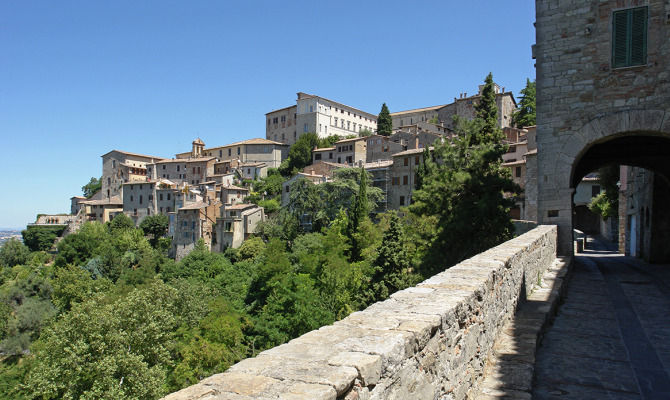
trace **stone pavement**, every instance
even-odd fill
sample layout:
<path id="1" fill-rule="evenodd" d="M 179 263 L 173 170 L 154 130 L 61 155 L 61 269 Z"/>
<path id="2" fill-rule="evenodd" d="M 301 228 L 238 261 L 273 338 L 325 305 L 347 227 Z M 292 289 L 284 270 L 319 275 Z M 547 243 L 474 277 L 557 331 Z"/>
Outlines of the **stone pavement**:
<path id="1" fill-rule="evenodd" d="M 670 399 L 670 265 L 650 265 L 636 259 L 618 254 L 606 243 L 589 237 L 585 252 L 576 256 L 572 274 L 567 285 L 567 293 L 553 324 L 546 333 L 537 352 L 532 398 L 541 400 L 588 399 Z"/>

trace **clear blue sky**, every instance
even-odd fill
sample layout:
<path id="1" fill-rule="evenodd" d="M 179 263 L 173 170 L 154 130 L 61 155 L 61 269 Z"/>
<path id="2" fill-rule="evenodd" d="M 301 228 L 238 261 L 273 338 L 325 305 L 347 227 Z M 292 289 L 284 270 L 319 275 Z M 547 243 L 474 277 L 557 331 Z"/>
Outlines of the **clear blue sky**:
<path id="1" fill-rule="evenodd" d="M 0 201 L 0 227 L 23 227 L 39 213 L 69 212 L 69 197 L 81 194 L 81 187 L 93 176 L 101 176 L 101 155 L 114 149 L 168 157 L 190 149 L 191 140 L 200 137 L 209 146 L 265 135 L 264 113 L 294 104 L 297 91 L 317 94 L 377 114 L 383 101 L 393 111 L 449 103 L 461 92 L 474 93 L 489 71 L 493 72 L 494 80 L 518 96 L 527 79 L 535 76 L 530 48 L 534 41 L 534 0 L 410 1 L 118 1 L 0 1 L 0 135 L 2 142 L 3 195 Z"/>

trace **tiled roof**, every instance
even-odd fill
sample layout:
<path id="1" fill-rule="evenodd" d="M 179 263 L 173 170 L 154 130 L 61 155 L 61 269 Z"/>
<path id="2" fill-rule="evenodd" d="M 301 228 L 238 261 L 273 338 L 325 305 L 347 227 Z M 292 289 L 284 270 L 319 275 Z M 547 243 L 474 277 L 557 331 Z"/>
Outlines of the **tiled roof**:
<path id="1" fill-rule="evenodd" d="M 441 108 L 445 106 L 446 105 L 437 105 L 439 106 L 435 106 L 420 108 L 402 111 L 390 113 L 391 116 L 398 116 L 406 114 L 436 110 Z"/>
<path id="2" fill-rule="evenodd" d="M 242 190 L 246 191 L 250 190 L 246 188 L 233 185 L 226 185 L 221 187 L 223 188 L 221 189 L 238 190 Z"/>
<path id="3" fill-rule="evenodd" d="M 408 155 L 423 153 L 425 149 L 426 148 L 418 148 L 416 149 L 411 149 L 396 153 L 392 155 L 392 157 Z M 432 145 L 429 149 L 431 151 L 434 149 Z"/>
<path id="4" fill-rule="evenodd" d="M 206 202 L 199 201 L 179 208 L 179 211 L 184 210 L 193 210 L 205 208 L 210 204 L 204 203 Z"/>
<path id="5" fill-rule="evenodd" d="M 90 200 L 82 202 L 81 203 L 81 204 L 92 205 L 123 205 L 123 202 L 120 196 L 114 196 L 108 199 L 94 200 Z"/>
<path id="6" fill-rule="evenodd" d="M 331 151 L 332 151 L 336 149 L 335 147 L 329 147 L 327 148 L 318 148 L 313 150 L 313 152 Z"/>

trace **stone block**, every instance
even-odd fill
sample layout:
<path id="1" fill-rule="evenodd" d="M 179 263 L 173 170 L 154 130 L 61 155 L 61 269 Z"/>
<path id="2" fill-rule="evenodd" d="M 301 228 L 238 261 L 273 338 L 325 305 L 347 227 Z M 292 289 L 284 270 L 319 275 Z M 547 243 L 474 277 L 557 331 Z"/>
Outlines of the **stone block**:
<path id="1" fill-rule="evenodd" d="M 376 385 L 381 376 L 382 368 L 382 360 L 380 356 L 357 352 L 342 352 L 330 358 L 327 362 L 331 365 L 338 366 L 348 366 L 355 367 L 359 374 L 359 378 L 364 386 Z"/>

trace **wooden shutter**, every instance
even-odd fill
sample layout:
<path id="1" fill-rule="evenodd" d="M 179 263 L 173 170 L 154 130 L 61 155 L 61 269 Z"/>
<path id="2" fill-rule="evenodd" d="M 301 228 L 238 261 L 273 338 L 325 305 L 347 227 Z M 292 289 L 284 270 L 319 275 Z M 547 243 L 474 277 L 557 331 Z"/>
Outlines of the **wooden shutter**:
<path id="1" fill-rule="evenodd" d="M 630 65 L 641 65 L 646 63 L 646 59 L 647 13 L 647 7 L 643 7 L 641 8 L 633 9 L 631 13 L 631 26 L 630 57 Z"/>
<path id="2" fill-rule="evenodd" d="M 623 67 L 628 64 L 628 28 L 628 10 L 616 11 L 613 16 L 613 68 Z"/>
<path id="3" fill-rule="evenodd" d="M 646 64 L 646 54 L 648 7 L 641 7 L 637 8 L 618 11 L 613 13 L 612 59 L 612 67 L 616 68 Z"/>

